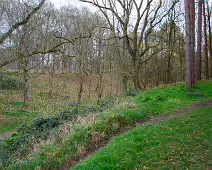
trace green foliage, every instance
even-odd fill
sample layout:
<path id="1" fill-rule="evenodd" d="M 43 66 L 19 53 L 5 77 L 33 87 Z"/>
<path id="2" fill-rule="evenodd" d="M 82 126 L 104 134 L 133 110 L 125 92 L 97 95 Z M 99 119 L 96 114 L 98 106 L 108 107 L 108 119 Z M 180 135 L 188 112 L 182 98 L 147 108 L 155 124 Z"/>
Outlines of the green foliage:
<path id="1" fill-rule="evenodd" d="M 212 119 L 211 115 L 212 107 L 208 107 L 199 109 L 182 118 L 172 119 L 171 120 L 146 126 L 137 127 L 127 133 L 115 138 L 104 148 L 79 164 L 74 169 L 78 170 L 83 169 L 89 170 L 114 169 L 190 169 L 208 169 L 212 163 L 212 153 L 211 151 L 212 147 L 211 143 L 212 137 L 212 128 L 211 130 Z"/>
<path id="2" fill-rule="evenodd" d="M 200 92 L 190 92 L 189 91 L 188 96 L 201 97 L 205 97 L 203 96 L 205 95 Z"/>
<path id="3" fill-rule="evenodd" d="M 131 88 L 128 90 L 127 91 L 125 94 L 126 96 L 130 96 L 133 97 L 137 95 L 139 92 L 135 89 Z"/>
<path id="4" fill-rule="evenodd" d="M 15 73 L 11 72 L 0 72 L 0 89 L 9 90 L 14 89 L 12 90 L 17 89 L 22 89 L 24 85 L 23 84 L 20 80 L 21 79 L 17 77 Z"/>

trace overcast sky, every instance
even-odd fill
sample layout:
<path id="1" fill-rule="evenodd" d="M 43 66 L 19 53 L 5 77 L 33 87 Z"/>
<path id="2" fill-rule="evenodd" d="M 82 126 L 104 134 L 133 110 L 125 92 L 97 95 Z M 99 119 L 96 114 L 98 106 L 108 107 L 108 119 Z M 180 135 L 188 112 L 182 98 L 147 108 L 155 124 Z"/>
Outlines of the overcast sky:
<path id="1" fill-rule="evenodd" d="M 50 2 L 52 2 L 55 6 L 56 8 L 60 8 L 62 6 L 70 4 L 75 6 L 80 7 L 84 6 L 85 7 L 86 6 L 90 8 L 93 8 L 91 7 L 92 5 L 85 3 L 80 2 L 77 0 L 50 0 Z"/>

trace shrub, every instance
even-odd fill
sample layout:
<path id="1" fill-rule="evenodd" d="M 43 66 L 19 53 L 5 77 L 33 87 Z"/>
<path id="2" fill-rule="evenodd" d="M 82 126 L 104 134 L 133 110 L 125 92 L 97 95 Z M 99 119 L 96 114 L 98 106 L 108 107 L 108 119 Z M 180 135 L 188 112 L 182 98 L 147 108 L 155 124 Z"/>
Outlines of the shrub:
<path id="1" fill-rule="evenodd" d="M 138 93 L 139 95 L 139 91 L 138 91 L 135 89 L 131 88 L 128 90 L 127 91 L 125 94 L 126 96 L 130 96 L 133 97 L 137 95 Z"/>
<path id="2" fill-rule="evenodd" d="M 19 76 L 18 78 L 16 74 L 15 76 L 15 73 L 4 72 L 0 72 L 0 89 L 9 90 L 14 89 L 12 90 L 18 89 L 22 89 L 24 86 L 23 82 L 21 82 Z"/>
<path id="3" fill-rule="evenodd" d="M 190 92 L 186 95 L 193 97 L 204 97 L 204 94 L 200 92 Z"/>

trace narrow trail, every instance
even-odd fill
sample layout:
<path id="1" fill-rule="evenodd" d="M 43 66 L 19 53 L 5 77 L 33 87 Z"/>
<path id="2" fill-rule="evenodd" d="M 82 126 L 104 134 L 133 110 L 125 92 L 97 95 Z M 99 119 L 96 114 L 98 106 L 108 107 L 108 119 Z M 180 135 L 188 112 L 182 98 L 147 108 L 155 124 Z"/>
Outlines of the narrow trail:
<path id="1" fill-rule="evenodd" d="M 212 106 L 212 100 L 210 100 L 203 103 L 195 104 L 190 105 L 188 108 L 181 110 L 178 111 L 173 114 L 161 116 L 155 117 L 145 122 L 137 123 L 136 126 L 131 129 L 128 129 L 124 131 L 122 131 L 115 136 L 113 137 L 103 145 L 97 147 L 92 150 L 91 150 L 77 161 L 73 162 L 72 161 L 72 165 L 68 165 L 61 168 L 61 170 L 69 170 L 69 169 L 74 167 L 76 164 L 81 162 L 86 158 L 92 156 L 95 152 L 99 151 L 114 138 L 118 136 L 126 133 L 131 130 L 137 126 L 143 126 L 148 125 L 159 122 L 165 121 L 170 119 L 179 117 L 184 115 L 190 112 L 191 111 L 198 109 L 203 107 Z"/>
<path id="2" fill-rule="evenodd" d="M 183 110 L 180 110 L 173 114 L 169 115 L 160 116 L 156 117 L 153 118 L 148 121 L 141 123 L 136 124 L 137 126 L 141 126 L 148 125 L 154 123 L 168 120 L 172 118 L 176 118 L 185 114 L 189 113 L 189 112 L 203 107 L 212 106 L 212 100 L 208 101 L 205 101 L 207 102 L 197 104 L 193 104 L 187 108 Z"/>

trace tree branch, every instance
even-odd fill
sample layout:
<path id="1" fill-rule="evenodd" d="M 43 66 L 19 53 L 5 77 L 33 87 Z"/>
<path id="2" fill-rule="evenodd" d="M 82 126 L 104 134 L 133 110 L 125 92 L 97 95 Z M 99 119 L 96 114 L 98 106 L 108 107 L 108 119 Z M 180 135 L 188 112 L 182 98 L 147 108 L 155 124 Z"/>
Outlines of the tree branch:
<path id="1" fill-rule="evenodd" d="M 12 26 L 7 32 L 0 37 L 0 46 L 4 41 L 4 40 L 10 36 L 14 30 L 18 28 L 19 26 L 24 25 L 28 22 L 33 15 L 39 10 L 40 10 L 40 9 L 46 0 L 42 0 L 38 6 L 33 9 L 31 13 L 29 13 L 27 17 L 21 21 L 19 22 L 17 22 L 13 25 Z"/>

